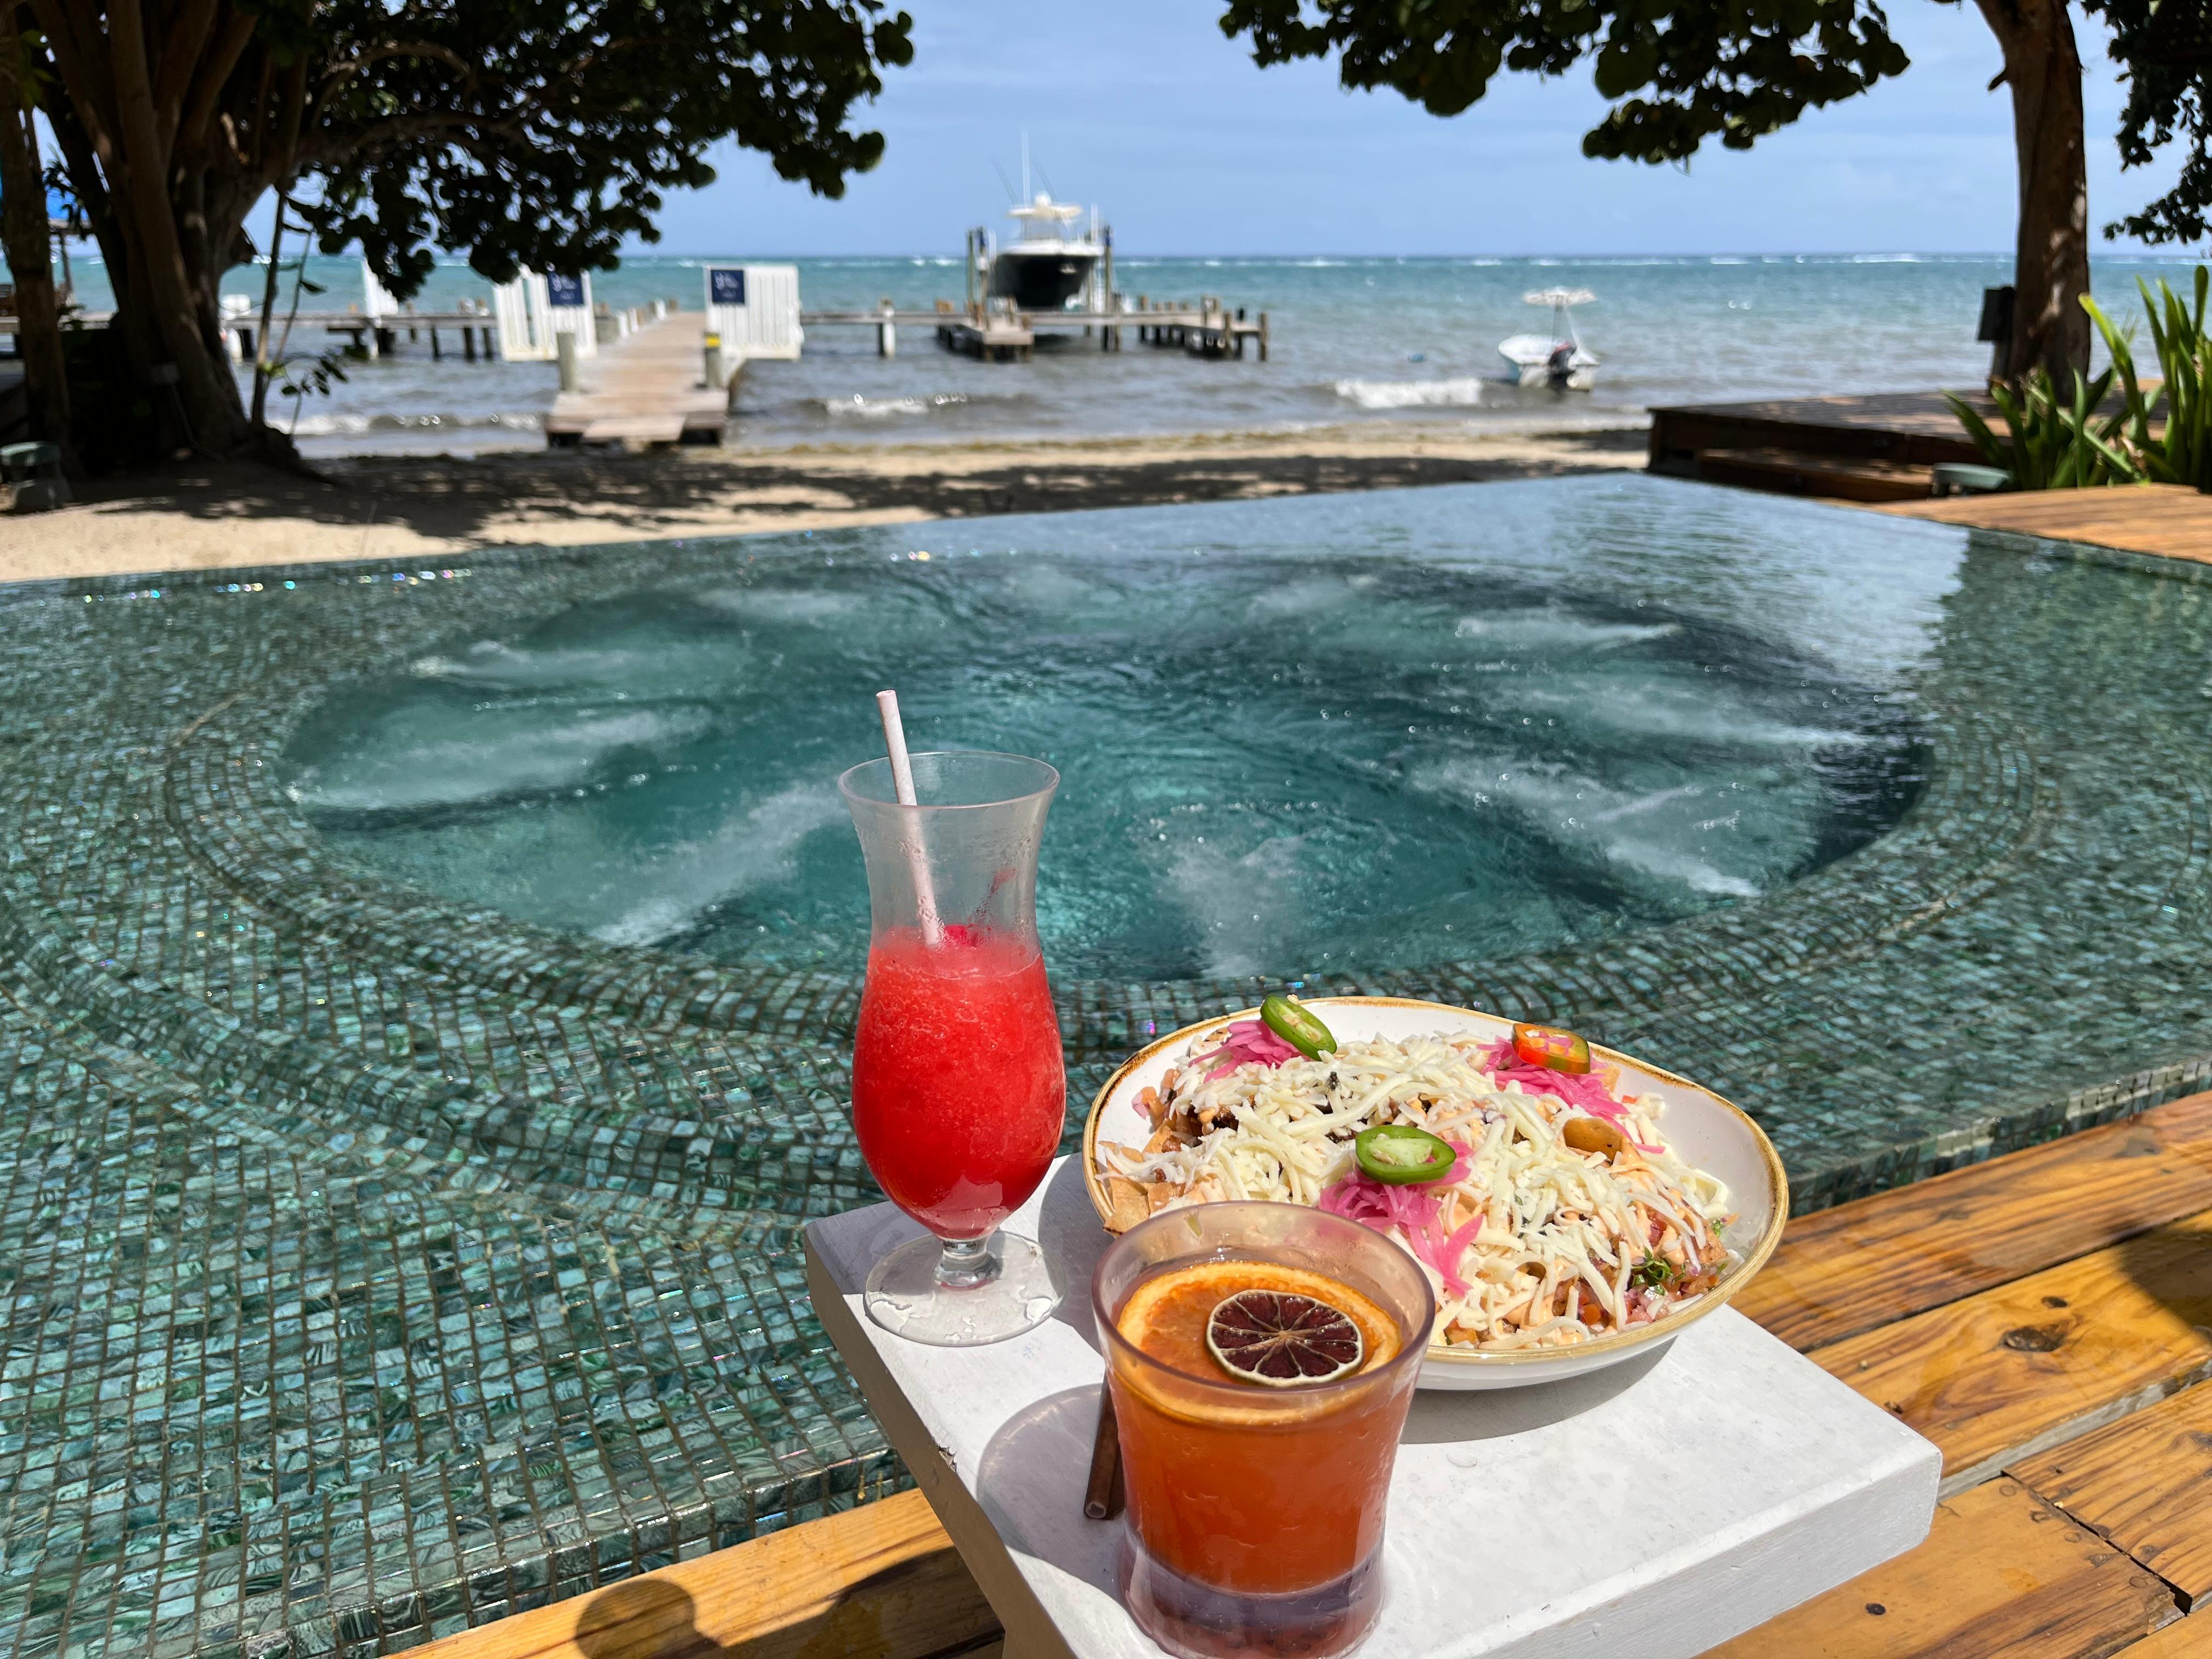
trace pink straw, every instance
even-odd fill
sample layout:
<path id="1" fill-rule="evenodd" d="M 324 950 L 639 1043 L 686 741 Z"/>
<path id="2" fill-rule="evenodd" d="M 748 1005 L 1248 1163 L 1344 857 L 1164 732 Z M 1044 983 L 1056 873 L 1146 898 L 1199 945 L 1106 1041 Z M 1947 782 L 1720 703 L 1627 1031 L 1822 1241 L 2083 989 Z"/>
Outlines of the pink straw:
<path id="1" fill-rule="evenodd" d="M 876 698 L 892 772 L 897 803 L 908 807 L 919 805 L 896 690 L 887 690 L 878 692 Z M 933 949 L 945 944 L 945 930 L 937 908 L 933 882 L 919 835 L 920 826 L 916 822 L 914 836 L 901 836 L 910 866 L 920 921 L 926 944 Z"/>

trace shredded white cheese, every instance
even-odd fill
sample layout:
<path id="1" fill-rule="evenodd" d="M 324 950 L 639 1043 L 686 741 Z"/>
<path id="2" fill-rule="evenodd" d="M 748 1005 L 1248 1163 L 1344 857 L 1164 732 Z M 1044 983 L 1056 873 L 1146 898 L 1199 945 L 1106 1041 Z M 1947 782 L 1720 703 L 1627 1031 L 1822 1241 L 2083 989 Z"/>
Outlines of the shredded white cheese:
<path id="1" fill-rule="evenodd" d="M 1450 1181 L 1417 1188 L 1441 1202 L 1434 1226 L 1371 1220 L 1420 1260 L 1437 1292 L 1439 1311 L 1432 1340 L 1494 1350 L 1565 1345 L 1657 1318 L 1706 1292 L 1734 1261 L 1719 1235 L 1730 1217 L 1726 1187 L 1663 1148 L 1653 1100 L 1619 1096 L 1626 1143 L 1612 1151 L 1578 1152 L 1563 1138 L 1568 1122 L 1588 1115 L 1550 1094 L 1528 1095 L 1517 1082 L 1500 1087 L 1481 1061 L 1489 1044 L 1470 1035 L 1353 1041 L 1318 1059 L 1243 1064 L 1205 1077 L 1186 1060 L 1156 1105 L 1156 1133 L 1145 1149 L 1101 1144 L 1103 1170 L 1143 1184 L 1155 1209 L 1220 1199 L 1259 1199 L 1313 1205 L 1332 1187 L 1358 1176 L 1352 1142 L 1359 1130 L 1383 1123 L 1416 1126 L 1466 1149 Z M 1194 1042 L 1193 1055 L 1218 1048 L 1219 1028 Z M 1480 1232 L 1463 1231 L 1479 1215 Z"/>

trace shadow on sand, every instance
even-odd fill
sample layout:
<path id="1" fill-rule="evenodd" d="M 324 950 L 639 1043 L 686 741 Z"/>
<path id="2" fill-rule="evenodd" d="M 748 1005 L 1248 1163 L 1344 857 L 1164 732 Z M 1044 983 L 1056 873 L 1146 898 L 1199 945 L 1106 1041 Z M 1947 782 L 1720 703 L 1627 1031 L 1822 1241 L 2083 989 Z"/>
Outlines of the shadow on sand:
<path id="1" fill-rule="evenodd" d="M 743 513 L 748 530 L 774 530 L 778 520 L 818 522 L 825 512 L 868 517 L 954 518 L 1542 477 L 1619 468 L 1645 448 L 1640 430 L 1563 434 L 1547 441 L 1547 459 L 1336 453 L 1328 442 L 1300 453 L 1296 438 L 1193 447 L 1164 458 L 1157 446 L 1133 447 L 1126 459 L 1104 445 L 1055 455 L 1050 448 L 767 453 L 685 448 L 641 453 L 575 450 L 509 453 L 471 458 L 366 459 L 323 464 L 326 483 L 248 463 L 183 463 L 142 475 L 88 481 L 79 493 L 87 507 L 173 513 L 205 521 L 290 518 L 336 528 L 386 526 L 438 538 L 478 538 L 500 526 L 499 541 L 529 540 L 512 522 L 523 516 L 557 542 L 564 522 L 605 531 L 607 540 L 715 532 L 701 521 Z"/>

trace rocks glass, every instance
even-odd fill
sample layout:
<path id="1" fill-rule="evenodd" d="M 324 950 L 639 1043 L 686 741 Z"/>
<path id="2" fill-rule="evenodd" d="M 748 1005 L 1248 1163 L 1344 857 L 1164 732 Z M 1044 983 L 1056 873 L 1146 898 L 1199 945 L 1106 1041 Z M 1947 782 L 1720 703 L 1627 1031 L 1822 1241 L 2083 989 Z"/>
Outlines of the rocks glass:
<path id="1" fill-rule="evenodd" d="M 1163 1648 L 1186 1659 L 1230 1659 L 1259 1654 L 1318 1659 L 1347 1651 L 1366 1635 L 1381 1607 L 1384 1509 L 1395 1452 L 1436 1313 L 1432 1292 L 1418 1263 L 1395 1242 L 1358 1224 L 1297 1205 L 1218 1201 L 1166 1211 L 1133 1228 L 1108 1248 L 1095 1273 L 1091 1297 L 1116 1415 L 1127 1510 L 1121 1590 L 1130 1615 Z M 1169 1368 L 1133 1344 L 1116 1322 L 1134 1291 L 1152 1279 L 1211 1261 L 1261 1261 L 1319 1274 L 1355 1291 L 1396 1328 L 1396 1352 L 1334 1381 L 1273 1389 Z"/>

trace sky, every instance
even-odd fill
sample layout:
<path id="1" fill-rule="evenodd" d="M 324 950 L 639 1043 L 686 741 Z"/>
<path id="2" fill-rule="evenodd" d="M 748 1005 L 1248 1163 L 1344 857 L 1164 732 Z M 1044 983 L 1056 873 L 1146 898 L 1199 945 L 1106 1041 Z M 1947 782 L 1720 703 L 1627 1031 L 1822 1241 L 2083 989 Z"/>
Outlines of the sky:
<path id="1" fill-rule="evenodd" d="M 659 252 L 748 255 L 957 252 L 965 227 L 998 221 L 1007 199 L 992 163 L 1018 175 L 1023 132 L 1060 197 L 1103 206 L 1121 249 L 1145 255 L 2008 252 L 2014 234 L 2015 188 L 2009 95 L 1986 88 L 2001 60 L 1974 5 L 1890 0 L 1891 21 L 1913 66 L 1870 94 L 1810 114 L 1744 155 L 1710 149 L 1684 170 L 1583 159 L 1579 139 L 1604 108 L 1583 66 L 1562 81 L 1503 76 L 1467 114 L 1440 120 L 1392 93 L 1346 93 L 1329 63 L 1259 68 L 1218 29 L 1220 0 L 897 0 L 915 15 L 914 64 L 886 74 L 884 94 L 860 118 L 887 136 L 886 158 L 833 203 L 776 177 L 764 159 L 728 144 L 715 153 L 716 184 L 668 201 Z M 2123 97 L 2097 26 L 2076 16 L 2087 73 L 2092 224 L 2100 227 L 2166 187 L 2174 163 L 2122 175 L 2112 137 Z"/>

